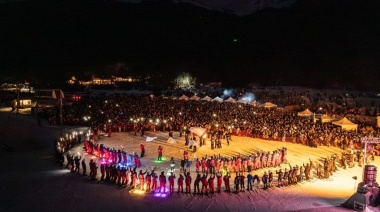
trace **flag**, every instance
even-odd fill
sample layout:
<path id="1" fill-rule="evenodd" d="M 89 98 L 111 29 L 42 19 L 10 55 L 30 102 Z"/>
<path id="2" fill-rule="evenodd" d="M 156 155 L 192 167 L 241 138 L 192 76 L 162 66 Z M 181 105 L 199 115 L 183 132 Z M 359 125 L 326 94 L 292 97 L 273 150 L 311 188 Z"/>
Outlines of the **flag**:
<path id="1" fill-rule="evenodd" d="M 157 139 L 157 137 L 146 137 L 146 142 L 151 142 L 155 139 Z"/>

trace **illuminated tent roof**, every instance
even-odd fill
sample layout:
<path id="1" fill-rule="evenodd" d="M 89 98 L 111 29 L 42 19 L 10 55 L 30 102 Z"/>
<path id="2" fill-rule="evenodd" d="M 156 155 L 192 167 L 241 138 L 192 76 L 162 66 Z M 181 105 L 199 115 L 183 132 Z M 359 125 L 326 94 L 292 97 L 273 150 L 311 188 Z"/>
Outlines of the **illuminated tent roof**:
<path id="1" fill-rule="evenodd" d="M 188 100 L 190 98 L 185 95 L 183 95 L 177 99 L 182 100 Z"/>
<path id="2" fill-rule="evenodd" d="M 321 121 L 322 123 L 329 122 L 333 121 L 335 119 L 325 114 L 324 113 L 321 117 Z"/>
<path id="3" fill-rule="evenodd" d="M 190 98 L 188 99 L 191 100 L 199 100 L 201 98 L 196 95 L 195 95 Z"/>
<path id="4" fill-rule="evenodd" d="M 216 98 L 212 99 L 212 101 L 223 102 L 224 100 L 223 99 L 219 97 L 214 97 Z"/>
<path id="5" fill-rule="evenodd" d="M 278 106 L 270 102 L 267 102 L 259 106 L 261 107 L 270 108 L 276 107 Z"/>
<path id="6" fill-rule="evenodd" d="M 225 101 L 225 102 L 236 103 L 236 100 L 231 97 L 230 97 L 226 100 Z"/>
<path id="7" fill-rule="evenodd" d="M 250 105 L 255 106 L 255 107 L 258 106 L 257 101 L 255 100 L 251 102 Z"/>
<path id="8" fill-rule="evenodd" d="M 236 102 L 239 102 L 237 103 L 248 104 L 248 102 L 242 98 Z"/>
<path id="9" fill-rule="evenodd" d="M 211 97 L 207 96 L 206 96 L 200 100 L 207 101 L 211 101 L 213 99 Z"/>
<path id="10" fill-rule="evenodd" d="M 335 125 L 341 126 L 343 128 L 341 129 L 348 130 L 357 130 L 358 125 L 352 122 L 345 117 L 342 119 L 337 121 L 331 122 Z"/>
<path id="11" fill-rule="evenodd" d="M 298 112 L 298 116 L 311 116 L 315 114 L 308 109 L 305 110 L 301 112 Z"/>

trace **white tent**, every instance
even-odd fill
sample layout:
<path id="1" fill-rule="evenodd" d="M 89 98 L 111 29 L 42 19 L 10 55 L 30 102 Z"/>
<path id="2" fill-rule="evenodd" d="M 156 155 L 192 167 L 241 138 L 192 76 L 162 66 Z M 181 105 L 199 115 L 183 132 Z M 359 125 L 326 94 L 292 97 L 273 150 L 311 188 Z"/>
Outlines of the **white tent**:
<path id="1" fill-rule="evenodd" d="M 237 103 L 248 104 L 248 102 L 242 98 L 236 102 L 239 102 Z"/>
<path id="2" fill-rule="evenodd" d="M 321 117 L 321 121 L 322 123 L 331 122 L 335 119 L 325 114 L 324 113 Z"/>
<path id="3" fill-rule="evenodd" d="M 298 112 L 298 116 L 311 116 L 315 114 L 313 113 L 308 109 L 305 110 L 301 112 Z"/>
<path id="4" fill-rule="evenodd" d="M 352 122 L 345 117 L 342 119 L 337 121 L 331 122 L 335 125 L 341 126 L 343 128 L 341 129 L 348 130 L 357 130 L 358 125 Z"/>
<path id="5" fill-rule="evenodd" d="M 176 140 L 171 137 L 169 137 L 167 141 L 167 143 L 175 144 L 178 142 Z"/>
<path id="6" fill-rule="evenodd" d="M 214 97 L 216 98 L 212 99 L 212 101 L 223 102 L 224 100 L 223 99 L 219 97 Z"/>
<path id="7" fill-rule="evenodd" d="M 262 106 L 260 107 L 271 108 L 276 107 L 278 106 L 270 102 L 267 102 L 265 103 L 259 106 Z"/>
<path id="8" fill-rule="evenodd" d="M 155 139 L 157 139 L 157 137 L 146 137 L 146 142 L 151 142 Z"/>
<path id="9" fill-rule="evenodd" d="M 200 137 L 203 136 L 206 131 L 206 128 L 198 127 L 190 127 L 189 131 L 195 134 Z"/>
<path id="10" fill-rule="evenodd" d="M 230 97 L 226 100 L 225 101 L 225 102 L 236 103 L 236 100 L 231 97 Z"/>
<path id="11" fill-rule="evenodd" d="M 183 95 L 177 99 L 182 100 L 188 100 L 190 98 L 185 95 Z"/>
<path id="12" fill-rule="evenodd" d="M 200 100 L 207 101 L 211 101 L 213 99 L 208 96 L 205 96 L 205 97 Z"/>
<path id="13" fill-rule="evenodd" d="M 191 100 L 199 100 L 201 98 L 196 95 L 195 95 L 190 98 L 188 99 Z"/>

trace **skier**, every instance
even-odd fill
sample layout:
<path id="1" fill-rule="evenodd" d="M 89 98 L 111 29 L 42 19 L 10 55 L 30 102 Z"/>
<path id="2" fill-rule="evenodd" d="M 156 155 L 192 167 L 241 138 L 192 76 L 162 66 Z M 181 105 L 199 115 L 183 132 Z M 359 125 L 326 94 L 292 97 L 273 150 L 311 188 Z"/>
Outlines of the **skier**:
<path id="1" fill-rule="evenodd" d="M 161 172 L 160 177 L 159 175 L 160 188 L 160 192 L 165 192 L 166 182 L 166 175 L 165 177 L 164 172 Z"/>
<path id="2" fill-rule="evenodd" d="M 171 174 L 168 178 L 169 184 L 169 191 L 170 195 L 172 195 L 174 191 L 174 180 L 176 177 L 172 171 Z"/>
<path id="3" fill-rule="evenodd" d="M 202 195 L 203 193 L 204 190 L 207 196 L 208 193 L 207 190 L 208 183 L 207 178 L 207 174 L 203 174 L 202 178 L 201 179 L 202 186 L 201 193 Z"/>
<path id="4" fill-rule="evenodd" d="M 269 181 L 268 177 L 269 179 L 267 172 L 264 172 L 264 174 L 262 178 L 262 179 L 264 186 L 263 190 L 264 188 L 264 190 L 268 189 L 268 179 Z"/>
<path id="5" fill-rule="evenodd" d="M 174 157 L 171 157 L 170 164 L 170 171 L 173 173 L 175 169 L 175 164 Z"/>
<path id="6" fill-rule="evenodd" d="M 85 159 L 83 159 L 81 163 L 83 172 L 82 176 L 86 176 L 86 166 Z"/>
<path id="7" fill-rule="evenodd" d="M 141 158 L 144 157 L 145 153 L 145 147 L 141 142 L 140 144 L 141 153 L 140 156 Z"/>
<path id="8" fill-rule="evenodd" d="M 164 147 L 160 146 L 158 148 L 158 161 L 162 161 L 162 158 L 163 148 Z"/>
<path id="9" fill-rule="evenodd" d="M 247 191 L 252 190 L 252 183 L 253 177 L 250 171 L 247 176 Z"/>
<path id="10" fill-rule="evenodd" d="M 142 172 L 142 170 L 139 171 L 139 175 L 138 178 L 139 176 L 140 189 L 143 189 L 141 190 L 145 189 L 144 185 L 145 185 L 144 179 L 145 181 L 145 176 L 143 176 L 147 173 L 147 169 L 145 172 Z"/>
<path id="11" fill-rule="evenodd" d="M 221 172 L 217 172 L 216 174 L 217 180 L 217 193 L 221 193 L 222 178 L 222 176 Z"/>
<path id="12" fill-rule="evenodd" d="M 200 194 L 199 184 L 201 180 L 201 175 L 199 174 L 197 174 L 197 176 L 194 182 L 194 195 L 196 194 Z"/>
<path id="13" fill-rule="evenodd" d="M 214 194 L 214 184 L 215 174 L 212 175 L 211 174 L 208 180 L 208 184 L 209 190 L 211 194 Z"/>
<path id="14" fill-rule="evenodd" d="M 178 193 L 180 193 L 180 190 L 182 194 L 183 192 L 183 187 L 184 177 L 181 173 L 177 181 L 178 189 Z"/>
<path id="15" fill-rule="evenodd" d="M 223 178 L 224 183 L 225 187 L 225 191 L 228 192 L 230 192 L 230 176 L 228 172 Z"/>
<path id="16" fill-rule="evenodd" d="M 276 186 L 281 187 L 283 186 L 283 184 L 282 180 L 283 176 L 282 169 L 278 170 L 280 171 L 276 171 L 276 174 L 278 174 L 278 185 Z"/>
<path id="17" fill-rule="evenodd" d="M 191 191 L 190 187 L 192 179 L 189 172 L 187 172 L 185 180 L 185 187 L 186 193 L 191 193 L 190 189 Z"/>
<path id="18" fill-rule="evenodd" d="M 236 193 L 240 193 L 239 192 L 240 179 L 239 172 L 237 172 L 234 180 L 235 189 Z"/>

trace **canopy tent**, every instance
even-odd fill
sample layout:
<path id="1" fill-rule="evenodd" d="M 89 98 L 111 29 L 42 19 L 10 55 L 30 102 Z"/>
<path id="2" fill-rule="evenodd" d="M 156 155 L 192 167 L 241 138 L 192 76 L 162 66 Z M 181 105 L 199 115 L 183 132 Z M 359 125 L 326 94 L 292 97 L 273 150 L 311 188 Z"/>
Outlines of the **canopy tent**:
<path id="1" fill-rule="evenodd" d="M 219 97 L 214 97 L 216 98 L 212 99 L 212 101 L 223 102 L 224 100 L 223 99 Z"/>
<path id="2" fill-rule="evenodd" d="M 357 130 L 358 125 L 352 122 L 345 117 L 342 119 L 337 121 L 331 122 L 335 125 L 341 126 L 343 128 L 341 129 L 348 130 Z"/>
<path id="3" fill-rule="evenodd" d="M 237 103 L 247 104 L 249 103 L 245 100 L 243 99 L 245 98 L 242 98 L 236 102 L 239 102 Z"/>
<path id="4" fill-rule="evenodd" d="M 203 136 L 206 131 L 206 128 L 198 127 L 192 127 L 188 130 L 191 132 L 195 134 L 200 137 Z"/>
<path id="5" fill-rule="evenodd" d="M 199 100 L 201 98 L 196 95 L 195 95 L 190 98 L 188 99 L 191 100 Z"/>
<path id="6" fill-rule="evenodd" d="M 167 143 L 175 144 L 178 142 L 176 140 L 171 137 L 169 137 L 167 141 Z"/>
<path id="7" fill-rule="evenodd" d="M 301 112 L 298 112 L 298 116 L 303 116 L 301 117 L 310 116 L 314 115 L 315 114 L 308 109 L 305 110 Z"/>
<path id="8" fill-rule="evenodd" d="M 236 103 L 236 100 L 231 97 L 230 97 L 226 100 L 225 101 L 225 102 Z"/>
<path id="9" fill-rule="evenodd" d="M 182 100 L 188 100 L 190 98 L 185 95 L 183 95 L 177 99 Z"/>
<path id="10" fill-rule="evenodd" d="M 259 106 L 266 108 L 271 108 L 276 107 L 278 106 L 270 102 L 267 102 Z"/>
<path id="11" fill-rule="evenodd" d="M 207 96 L 206 96 L 200 100 L 207 101 L 211 101 L 213 99 L 211 97 Z"/>
<path id="12" fill-rule="evenodd" d="M 250 103 L 251 105 L 256 107 L 257 105 L 258 107 L 257 101 L 255 100 Z"/>
<path id="13" fill-rule="evenodd" d="M 321 121 L 322 123 L 331 122 L 335 119 L 325 114 L 324 113 L 321 117 Z"/>

